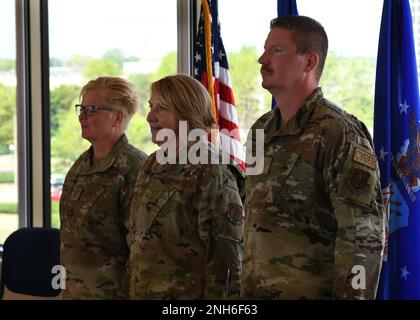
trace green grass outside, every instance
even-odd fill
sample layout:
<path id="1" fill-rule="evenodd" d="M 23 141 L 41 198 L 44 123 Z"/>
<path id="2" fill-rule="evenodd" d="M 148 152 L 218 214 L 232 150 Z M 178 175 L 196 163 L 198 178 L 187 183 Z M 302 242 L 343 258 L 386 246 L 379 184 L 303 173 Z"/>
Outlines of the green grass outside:
<path id="1" fill-rule="evenodd" d="M 17 203 L 0 203 L 0 213 L 15 214 L 17 214 Z"/>
<path id="2" fill-rule="evenodd" d="M 14 172 L 4 171 L 5 172 L 0 172 L 0 183 L 14 183 L 15 181 L 15 174 Z"/>
<path id="3" fill-rule="evenodd" d="M 60 226 L 59 211 L 59 202 L 53 201 L 51 207 L 52 214 L 51 219 L 51 221 L 52 227 L 57 228 L 61 227 Z"/>
<path id="4" fill-rule="evenodd" d="M 59 228 L 60 224 L 59 215 L 59 202 L 57 202 L 53 201 L 51 207 L 52 215 L 51 217 L 52 227 Z M 0 213 L 15 214 L 17 214 L 18 210 L 17 207 L 17 203 L 0 203 Z"/>

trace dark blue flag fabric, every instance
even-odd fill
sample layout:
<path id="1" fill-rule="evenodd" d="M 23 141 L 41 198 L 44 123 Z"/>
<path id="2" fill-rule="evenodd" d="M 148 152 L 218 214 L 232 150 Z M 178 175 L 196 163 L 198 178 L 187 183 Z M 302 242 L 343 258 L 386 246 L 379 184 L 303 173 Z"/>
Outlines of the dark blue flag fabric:
<path id="1" fill-rule="evenodd" d="M 293 16 L 297 16 L 298 14 L 296 0 L 277 0 L 277 15 L 278 17 L 283 16 L 288 16 L 292 15 Z M 276 108 L 276 103 L 273 97 L 272 102 L 272 109 Z"/>
<path id="2" fill-rule="evenodd" d="M 298 15 L 296 0 L 278 0 L 277 3 L 277 15 L 278 17 L 283 16 L 287 16 L 291 15 L 296 16 Z"/>
<path id="3" fill-rule="evenodd" d="M 378 51 L 375 92 L 374 136 L 375 148 L 380 168 L 382 190 L 389 223 L 388 244 L 385 251 L 377 299 L 420 299 L 420 152 L 419 99 L 418 78 L 412 28 L 412 19 L 409 0 L 384 0 Z"/>

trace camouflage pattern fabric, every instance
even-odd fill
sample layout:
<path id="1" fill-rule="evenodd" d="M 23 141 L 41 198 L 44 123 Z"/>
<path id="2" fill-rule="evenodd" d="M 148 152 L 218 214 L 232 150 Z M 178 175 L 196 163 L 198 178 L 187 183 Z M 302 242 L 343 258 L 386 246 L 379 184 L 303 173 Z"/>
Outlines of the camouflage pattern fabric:
<path id="1" fill-rule="evenodd" d="M 243 251 L 243 234 L 244 212 L 237 179 L 241 180 L 241 170 L 232 165 L 194 164 L 159 164 L 154 153 L 147 160 L 136 183 L 130 212 L 128 241 L 130 249 L 129 269 L 130 273 L 130 299 L 212 299 L 239 298 L 239 290 Z M 205 148 L 210 148 L 206 142 Z"/>
<path id="2" fill-rule="evenodd" d="M 376 294 L 384 246 L 385 230 L 385 217 L 380 188 L 378 165 L 372 147 L 370 135 L 365 125 L 324 98 L 321 89 L 317 88 L 290 121 L 281 127 L 281 114 L 277 108 L 261 117 L 253 126 L 248 141 L 255 145 L 255 129 L 264 129 L 264 171 L 261 175 L 248 176 L 245 187 L 246 193 L 245 252 L 241 294 L 245 299 L 373 299 Z M 359 276 L 363 277 L 358 265 L 365 271 L 365 290 Z M 355 290 L 351 283 L 356 283 Z"/>
<path id="3" fill-rule="evenodd" d="M 123 299 L 128 297 L 128 284 L 126 276 L 126 265 L 129 254 L 126 238 L 125 220 L 136 177 L 147 156 L 146 154 L 129 144 L 125 134 L 104 159 L 92 162 L 92 147 L 81 155 L 69 171 L 66 177 L 60 202 L 61 236 L 61 263 L 66 269 L 66 289 L 62 291 L 64 299 Z"/>

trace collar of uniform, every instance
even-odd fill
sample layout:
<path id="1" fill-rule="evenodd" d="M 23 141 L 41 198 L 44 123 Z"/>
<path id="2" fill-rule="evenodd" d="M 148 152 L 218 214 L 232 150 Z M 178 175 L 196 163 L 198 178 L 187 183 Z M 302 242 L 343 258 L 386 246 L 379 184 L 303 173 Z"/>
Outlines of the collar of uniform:
<path id="1" fill-rule="evenodd" d="M 145 179 L 149 179 L 151 177 L 157 175 L 179 174 L 185 167 L 187 165 L 183 164 L 182 165 L 177 163 L 173 164 L 168 163 L 162 164 L 158 161 L 156 151 L 150 155 L 146 162 L 143 166 L 141 172 L 145 175 Z M 148 181 L 144 180 L 145 184 Z"/>
<path id="2" fill-rule="evenodd" d="M 93 147 L 91 146 L 87 152 L 83 155 L 83 161 L 80 172 L 83 175 L 91 174 L 108 170 L 112 165 L 115 161 L 121 149 L 128 144 L 128 140 L 125 134 L 123 134 L 119 141 L 115 144 L 107 155 L 103 158 L 99 160 L 93 162 Z"/>
<path id="3" fill-rule="evenodd" d="M 322 88 L 318 87 L 311 94 L 305 101 L 296 114 L 283 126 L 281 126 L 281 122 L 282 123 L 280 110 L 276 107 L 272 112 L 271 115 L 267 121 L 265 128 L 265 139 L 267 143 L 271 138 L 282 136 L 299 134 L 304 128 L 312 112 L 316 105 L 316 101 L 323 98 Z"/>
<path id="4" fill-rule="evenodd" d="M 198 141 L 189 141 L 181 146 L 179 150 L 174 153 L 170 154 L 169 155 L 167 151 L 159 150 L 154 153 L 154 157 L 155 157 L 157 162 L 158 156 L 158 152 L 165 152 L 163 153 L 165 160 L 172 164 L 180 164 L 180 157 L 185 158 L 188 165 L 188 159 L 189 151 L 191 147 L 195 147 L 196 151 L 203 150 L 207 150 L 209 158 L 213 153 L 213 157 L 219 157 L 219 154 L 216 153 L 216 148 L 211 142 L 207 141 L 207 137 L 204 139 L 198 139 Z"/>
<path id="5" fill-rule="evenodd" d="M 213 156 L 214 157 L 219 159 L 218 165 L 219 164 L 225 164 L 227 165 L 233 170 L 237 173 L 238 178 L 245 178 L 245 174 L 240 165 L 236 163 L 237 162 L 233 159 L 232 159 L 231 155 L 227 154 L 227 152 L 223 150 L 221 146 L 217 147 L 216 145 L 211 142 L 208 142 L 209 151 Z M 225 159 L 229 159 L 229 163 L 224 162 Z"/>
<path id="6" fill-rule="evenodd" d="M 214 144 L 208 141 L 204 141 L 203 139 L 199 139 L 198 141 L 194 142 L 189 142 L 186 146 L 182 147 L 180 151 L 173 155 L 166 156 L 166 159 L 174 164 L 167 163 L 162 165 L 158 162 L 157 155 L 157 150 L 150 156 L 150 162 L 144 164 L 143 169 L 144 172 L 149 175 L 158 174 L 166 172 L 181 172 L 185 167 L 189 166 L 193 166 L 193 164 L 189 163 L 188 152 L 190 147 L 194 146 L 199 150 L 207 150 L 207 163 L 212 165 L 212 158 L 217 160 L 217 164 L 223 164 L 223 158 L 227 158 L 229 162 L 227 165 L 234 167 L 238 172 L 239 176 L 245 177 L 243 172 L 241 168 L 231 159 L 229 155 L 223 155 L 224 152 Z M 182 152 L 186 152 L 187 164 L 179 164 L 179 154 Z"/>

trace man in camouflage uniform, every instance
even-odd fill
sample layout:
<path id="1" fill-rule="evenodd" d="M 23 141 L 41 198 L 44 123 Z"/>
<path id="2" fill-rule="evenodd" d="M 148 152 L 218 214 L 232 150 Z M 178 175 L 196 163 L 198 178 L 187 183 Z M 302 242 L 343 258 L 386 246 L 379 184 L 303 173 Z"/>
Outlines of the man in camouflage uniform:
<path id="1" fill-rule="evenodd" d="M 137 95 L 134 87 L 123 79 L 111 77 L 102 77 L 88 83 L 82 90 L 83 102 L 77 109 L 82 129 L 82 136 L 91 142 L 92 146 L 78 158 L 67 174 L 60 203 L 61 235 L 61 263 L 66 269 L 66 287 L 63 291 L 63 299 L 123 299 L 128 297 L 128 281 L 126 270 L 129 251 L 126 241 L 127 230 L 125 226 L 126 218 L 136 177 L 147 156 L 129 143 L 124 132 L 131 117 L 137 109 Z"/>
<path id="2" fill-rule="evenodd" d="M 262 86 L 272 94 L 276 101 L 276 108 L 261 117 L 253 126 L 249 134 L 248 147 L 256 148 L 256 130 L 264 130 L 264 168 L 261 174 L 248 176 L 246 183 L 245 253 L 241 292 L 244 299 L 375 299 L 381 265 L 384 243 L 385 220 L 379 181 L 379 172 L 370 135 L 364 124 L 324 98 L 318 85 L 327 53 L 328 39 L 323 27 L 311 18 L 301 17 L 281 17 L 272 20 L 263 55 L 259 59 L 263 79 Z"/>

